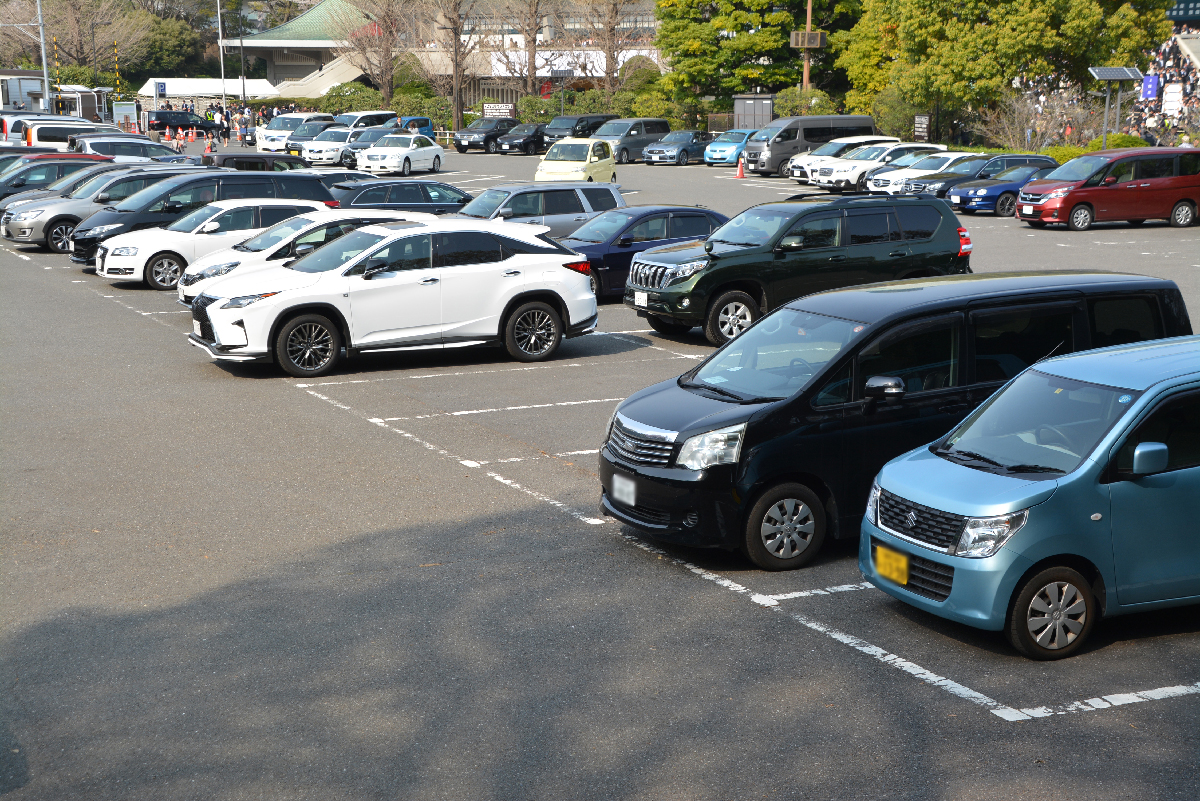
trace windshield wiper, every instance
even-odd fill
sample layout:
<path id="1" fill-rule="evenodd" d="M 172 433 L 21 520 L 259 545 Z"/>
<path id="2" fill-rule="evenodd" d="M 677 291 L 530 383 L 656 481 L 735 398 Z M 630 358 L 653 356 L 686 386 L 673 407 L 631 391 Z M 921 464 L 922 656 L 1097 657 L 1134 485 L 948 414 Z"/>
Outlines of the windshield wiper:
<path id="1" fill-rule="evenodd" d="M 692 382 L 688 382 L 680 382 L 679 385 L 685 388 L 694 388 L 708 390 L 721 395 L 732 398 L 743 403 L 746 399 L 735 393 L 717 386 L 704 383 Z"/>
<path id="2" fill-rule="evenodd" d="M 1048 466 L 1031 464 L 1021 464 L 1017 465 L 1004 466 L 1008 472 L 1020 473 L 1062 473 L 1066 472 L 1060 469 Z"/>
<path id="3" fill-rule="evenodd" d="M 258 252 L 246 247 L 243 244 L 239 243 L 232 246 L 232 249 L 242 252 Z"/>
<path id="4" fill-rule="evenodd" d="M 736 246 L 746 246 L 747 243 L 737 242 L 729 240 L 717 239 L 709 239 L 709 241 L 717 243 L 721 243 L 730 244 Z"/>
<path id="5" fill-rule="evenodd" d="M 994 460 L 975 452 L 948 448 L 939 449 L 940 453 L 965 457 L 974 461 L 978 461 L 998 467 L 1004 467 L 1000 463 Z"/>

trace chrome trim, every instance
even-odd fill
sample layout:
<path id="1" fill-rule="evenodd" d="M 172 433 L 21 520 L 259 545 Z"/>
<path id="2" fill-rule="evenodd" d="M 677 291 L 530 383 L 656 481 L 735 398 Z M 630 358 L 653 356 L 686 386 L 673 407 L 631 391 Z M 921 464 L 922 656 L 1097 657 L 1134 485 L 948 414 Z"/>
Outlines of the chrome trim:
<path id="1" fill-rule="evenodd" d="M 619 412 L 617 412 L 616 416 L 625 428 L 647 439 L 663 442 L 673 443 L 675 442 L 679 432 L 662 429 L 632 420 Z"/>
<path id="2" fill-rule="evenodd" d="M 887 527 L 883 523 L 881 518 L 875 526 L 885 532 L 904 541 L 921 547 L 927 550 L 948 555 L 955 555 L 956 545 L 946 549 L 934 548 L 927 543 L 895 531 Z"/>

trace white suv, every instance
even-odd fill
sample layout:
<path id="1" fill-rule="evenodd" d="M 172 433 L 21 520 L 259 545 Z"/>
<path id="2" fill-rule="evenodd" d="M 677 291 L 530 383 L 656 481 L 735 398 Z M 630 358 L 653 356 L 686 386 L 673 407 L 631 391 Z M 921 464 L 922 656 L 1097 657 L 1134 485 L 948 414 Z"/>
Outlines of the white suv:
<path id="1" fill-rule="evenodd" d="M 867 191 L 866 180 L 867 173 L 880 166 L 918 150 L 930 148 L 929 144 L 895 142 L 862 147 L 843 158 L 834 159 L 818 165 L 810 176 L 810 182 L 831 191 Z"/>
<path id="2" fill-rule="evenodd" d="M 551 357 L 563 338 L 590 333 L 597 323 L 597 305 L 590 287 L 590 262 L 550 239 L 544 226 L 475 220 L 439 220 L 363 226 L 287 265 L 218 281 L 193 300 L 193 344 L 221 361 L 276 361 L 287 373 L 299 377 L 318 377 L 335 368 L 344 347 L 347 356 L 370 350 L 425 349 L 502 342 L 513 359 L 536 362 Z"/>
<path id="3" fill-rule="evenodd" d="M 818 165 L 846 155 L 851 151 L 867 145 L 883 143 L 899 143 L 899 139 L 894 137 L 867 135 L 862 135 L 833 139 L 812 150 L 792 156 L 788 163 L 788 174 L 800 184 L 806 184 L 810 182 L 809 171 Z"/>
<path id="4" fill-rule="evenodd" d="M 933 153 L 917 162 L 910 167 L 886 173 L 880 177 L 888 182 L 884 185 L 880 185 L 880 181 L 872 180 L 871 191 L 876 192 L 885 192 L 889 194 L 900 194 L 904 192 L 905 183 L 917 177 L 945 171 L 960 161 L 977 158 L 984 154 L 974 153 L 943 152 L 945 153 Z"/>

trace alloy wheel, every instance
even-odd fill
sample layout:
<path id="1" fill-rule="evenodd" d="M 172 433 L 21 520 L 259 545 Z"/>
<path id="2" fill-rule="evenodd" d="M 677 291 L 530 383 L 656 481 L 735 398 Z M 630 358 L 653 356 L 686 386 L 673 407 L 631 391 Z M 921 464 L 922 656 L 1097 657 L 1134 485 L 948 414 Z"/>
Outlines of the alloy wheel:
<path id="1" fill-rule="evenodd" d="M 325 326 L 312 322 L 301 324 L 291 331 L 287 340 L 287 355 L 290 361 L 299 368 L 309 371 L 317 370 L 326 365 L 333 356 L 333 335 Z"/>
<path id="2" fill-rule="evenodd" d="M 1195 213 L 1191 205 L 1187 203 L 1179 203 L 1175 208 L 1172 217 L 1172 223 L 1177 227 L 1188 227 L 1192 225 Z"/>
<path id="3" fill-rule="evenodd" d="M 1070 227 L 1074 230 L 1078 231 L 1087 230 L 1090 226 L 1092 222 L 1092 213 L 1090 209 L 1085 206 L 1080 206 L 1071 211 L 1070 222 Z"/>
<path id="4" fill-rule="evenodd" d="M 540 355 L 548 350 L 554 344 L 556 332 L 553 320 L 546 312 L 539 309 L 531 309 L 520 316 L 516 321 L 514 327 L 514 337 L 518 348 L 523 352 L 532 356 Z"/>
<path id="5" fill-rule="evenodd" d="M 1016 206 L 1016 198 L 1010 194 L 1004 194 L 998 200 L 996 206 L 996 215 L 1003 217 L 1010 217 L 1014 215 Z"/>
<path id="6" fill-rule="evenodd" d="M 411 173 L 411 164 L 409 160 L 405 159 L 402 166 L 402 174 L 405 176 L 409 176 Z"/>
<path id="7" fill-rule="evenodd" d="M 1087 604 L 1078 588 L 1068 582 L 1056 581 L 1041 588 L 1034 596 L 1027 611 L 1026 624 L 1031 635 L 1038 645 L 1049 650 L 1057 650 L 1070 645 L 1084 628 L 1087 622 Z"/>
<path id="8" fill-rule="evenodd" d="M 620 149 L 618 156 L 618 163 L 624 164 L 629 162 L 629 155 L 627 149 Z"/>
<path id="9" fill-rule="evenodd" d="M 689 155 L 687 151 L 681 151 L 677 159 L 678 166 L 686 166 L 689 161 Z"/>
<path id="10" fill-rule="evenodd" d="M 749 307 L 737 300 L 726 305 L 720 309 L 718 327 L 722 334 L 728 339 L 733 339 L 748 328 L 753 321 L 752 313 Z"/>
<path id="11" fill-rule="evenodd" d="M 772 505 L 765 513 L 759 530 L 763 545 L 770 554 L 781 559 L 788 559 L 799 555 L 811 544 L 816 528 L 816 522 L 812 510 L 803 502 L 794 498 L 784 498 Z"/>
<path id="12" fill-rule="evenodd" d="M 70 236 L 75 227 L 69 223 L 56 223 L 47 234 L 47 240 L 51 249 L 57 253 L 66 253 L 69 248 L 69 244 Z"/>
<path id="13" fill-rule="evenodd" d="M 432 163 L 432 167 L 431 172 L 435 173 L 439 172 L 441 167 L 441 161 L 440 156 L 435 156 Z"/>
<path id="14" fill-rule="evenodd" d="M 176 286 L 181 275 L 182 271 L 181 265 L 174 259 L 169 257 L 162 257 L 155 260 L 150 269 L 154 282 L 165 288 L 171 288 Z"/>

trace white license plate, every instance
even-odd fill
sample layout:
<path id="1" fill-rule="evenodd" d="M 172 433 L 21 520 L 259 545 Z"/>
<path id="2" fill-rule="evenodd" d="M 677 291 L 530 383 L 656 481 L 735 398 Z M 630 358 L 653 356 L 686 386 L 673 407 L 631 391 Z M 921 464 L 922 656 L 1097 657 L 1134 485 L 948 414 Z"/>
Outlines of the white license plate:
<path id="1" fill-rule="evenodd" d="M 1032 215 L 1034 212 L 1033 206 L 1029 205 L 1024 205 L 1021 212 L 1025 215 Z"/>
<path id="2" fill-rule="evenodd" d="M 510 148 L 511 147 L 507 144 L 502 145 L 502 147 L 503 150 L 509 150 Z"/>
<path id="3" fill-rule="evenodd" d="M 468 140 L 460 140 L 460 144 L 466 146 L 464 145 L 468 145 Z"/>
<path id="4" fill-rule="evenodd" d="M 613 499 L 620 503 L 631 507 L 636 506 L 636 485 L 633 480 L 619 474 L 614 473 L 612 477 L 612 495 Z"/>
<path id="5" fill-rule="evenodd" d="M 645 307 L 648 305 L 648 293 L 635 291 L 634 296 L 634 306 Z"/>
<path id="6" fill-rule="evenodd" d="M 951 196 L 951 202 L 954 204 L 961 204 L 962 200 L 960 196 Z"/>
<path id="7" fill-rule="evenodd" d="M 201 329 L 200 324 L 198 320 L 193 319 L 193 331 L 195 335 L 200 336 L 201 334 Z"/>
<path id="8" fill-rule="evenodd" d="M 75 248 L 75 243 L 73 240 L 69 240 L 68 247 L 69 252 L 74 252 Z"/>

